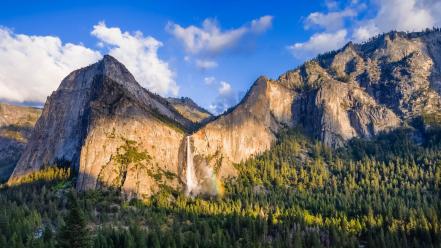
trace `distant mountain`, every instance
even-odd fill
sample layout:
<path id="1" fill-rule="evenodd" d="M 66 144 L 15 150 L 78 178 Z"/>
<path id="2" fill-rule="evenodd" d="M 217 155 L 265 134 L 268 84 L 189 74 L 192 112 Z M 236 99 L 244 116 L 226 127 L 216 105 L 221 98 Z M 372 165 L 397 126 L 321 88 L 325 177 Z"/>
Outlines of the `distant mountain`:
<path id="1" fill-rule="evenodd" d="M 41 113 L 40 109 L 29 107 L 14 106 L 9 104 L 0 103 L 0 182 L 7 180 L 26 145 L 31 134 L 34 126 Z"/>
<path id="2" fill-rule="evenodd" d="M 312 138 L 320 140 L 327 146 L 335 148 L 344 146 L 348 140 L 355 138 L 371 138 L 383 132 L 414 125 L 416 119 L 433 115 L 441 110 L 441 32 L 435 31 L 408 33 L 392 32 L 378 36 L 363 44 L 348 44 L 341 49 L 321 55 L 282 75 L 276 80 L 260 77 L 252 86 L 244 98 L 239 104 L 220 116 L 203 120 L 204 116 L 210 114 L 188 99 L 164 99 L 141 88 L 124 66 L 108 55 L 98 63 L 76 71 L 67 76 L 48 100 L 31 138 L 14 172 L 13 178 L 48 165 L 62 161 L 70 164 L 78 174 L 77 186 L 80 190 L 108 186 L 116 187 L 137 195 L 149 195 L 164 184 L 179 188 L 192 186 L 194 193 L 214 193 L 214 178 L 220 179 L 237 175 L 234 164 L 266 151 L 275 143 L 281 130 L 296 127 Z M 194 125 L 201 121 L 203 125 Z"/>
<path id="3" fill-rule="evenodd" d="M 195 123 L 203 123 L 209 121 L 209 119 L 213 117 L 213 116 L 210 112 L 199 106 L 190 98 L 186 97 L 176 98 L 170 97 L 166 99 L 172 104 L 172 105 L 175 109 L 185 117 Z"/>

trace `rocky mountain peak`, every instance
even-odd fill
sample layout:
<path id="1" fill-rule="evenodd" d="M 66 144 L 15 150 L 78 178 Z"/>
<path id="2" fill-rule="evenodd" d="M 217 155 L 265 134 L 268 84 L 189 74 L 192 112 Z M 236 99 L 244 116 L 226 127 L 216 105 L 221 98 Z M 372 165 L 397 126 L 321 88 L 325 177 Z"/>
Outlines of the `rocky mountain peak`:
<path id="1" fill-rule="evenodd" d="M 83 150 L 90 137 L 99 130 L 103 131 L 101 138 L 113 136 L 109 134 L 114 128 L 116 132 L 121 132 L 117 139 L 133 140 L 144 130 L 138 130 L 139 123 L 144 123 L 148 120 L 154 123 L 158 127 L 162 126 L 169 131 L 173 130 L 181 135 L 187 130 L 191 130 L 194 124 L 183 116 L 172 107 L 168 101 L 159 96 L 148 91 L 138 84 L 127 68 L 111 56 L 106 55 L 103 59 L 94 64 L 73 72 L 64 79 L 59 87 L 47 100 L 41 116 L 36 125 L 32 135 L 11 177 L 16 177 L 48 165 L 56 163 L 69 164 L 79 173 L 83 169 L 80 160 L 84 153 Z M 147 125 L 145 131 L 150 130 L 157 135 L 159 130 L 152 130 Z M 138 123 L 128 128 L 123 126 L 132 122 Z M 81 179 L 88 187 L 90 186 L 88 179 Z M 121 140 L 116 142 L 108 141 L 114 145 L 119 144 Z M 112 127 L 100 129 L 104 124 Z M 103 154 L 104 157 L 113 153 Z"/>
<path id="2" fill-rule="evenodd" d="M 67 76 L 61 83 L 58 89 L 71 90 L 78 90 L 92 87 L 91 83 L 92 83 L 94 78 L 98 76 L 105 76 L 111 78 L 122 85 L 128 86 L 135 83 L 137 84 L 135 79 L 132 74 L 128 71 L 126 67 L 113 57 L 109 55 L 104 55 L 103 59 L 94 64 L 88 66 L 74 71 Z M 76 79 L 79 77 L 85 78 L 82 83 L 78 83 Z"/>
<path id="3" fill-rule="evenodd" d="M 104 55 L 103 59 L 95 66 L 97 66 L 97 70 L 101 72 L 102 74 L 112 78 L 122 83 L 126 83 L 135 81 L 135 79 L 125 66 L 116 59 L 113 57 L 109 55 Z"/>

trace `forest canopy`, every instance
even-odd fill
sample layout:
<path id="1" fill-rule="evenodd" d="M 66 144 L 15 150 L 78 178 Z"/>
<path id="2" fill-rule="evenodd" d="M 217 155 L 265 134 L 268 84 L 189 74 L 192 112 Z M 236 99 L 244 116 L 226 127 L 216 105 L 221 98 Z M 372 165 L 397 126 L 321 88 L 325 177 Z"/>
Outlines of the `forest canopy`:
<path id="1" fill-rule="evenodd" d="M 56 247 L 63 243 L 59 235 L 71 222 L 69 218 L 71 212 L 84 217 L 85 224 L 78 229 L 79 234 L 87 230 L 91 233 L 90 240 L 84 243 L 91 247 L 361 247 L 441 247 L 441 231 L 440 214 L 441 158 L 440 141 L 435 124 L 429 129 L 420 129 L 419 134 L 427 142 L 416 142 L 415 130 L 401 129 L 381 135 L 370 141 L 361 139 L 352 140 L 346 147 L 335 150 L 305 136 L 297 129 L 287 130 L 281 133 L 277 143 L 268 151 L 235 166 L 239 172 L 238 177 L 224 181 L 225 193 L 222 197 L 189 197 L 182 191 L 166 187 L 148 199 L 126 201 L 118 190 L 97 190 L 74 194 L 75 200 L 67 200 L 73 189 L 73 178 L 68 168 L 50 167 L 27 176 L 15 184 L 1 187 L 0 196 L 0 247 Z M 74 212 L 72 205 L 78 207 Z"/>

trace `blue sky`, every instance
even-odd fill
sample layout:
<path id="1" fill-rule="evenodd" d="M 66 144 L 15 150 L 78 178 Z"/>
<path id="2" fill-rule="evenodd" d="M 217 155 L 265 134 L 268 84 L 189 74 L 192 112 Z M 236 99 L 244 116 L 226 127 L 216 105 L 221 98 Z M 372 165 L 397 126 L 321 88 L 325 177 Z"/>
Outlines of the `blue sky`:
<path id="1" fill-rule="evenodd" d="M 426 27 L 440 26 L 441 2 L 434 0 L 360 0 L 339 1 L 325 0 L 269 1 L 161 1 L 86 1 L 2 1 L 0 16 L 0 99 L 15 102 L 42 102 L 58 85 L 63 77 L 72 70 L 92 63 L 108 52 L 125 64 L 143 86 L 164 96 L 189 96 L 202 106 L 214 112 L 219 112 L 238 101 L 258 76 L 263 75 L 274 78 L 321 52 L 340 47 L 350 40 L 361 42 L 373 35 L 394 29 L 408 31 L 419 30 Z"/>

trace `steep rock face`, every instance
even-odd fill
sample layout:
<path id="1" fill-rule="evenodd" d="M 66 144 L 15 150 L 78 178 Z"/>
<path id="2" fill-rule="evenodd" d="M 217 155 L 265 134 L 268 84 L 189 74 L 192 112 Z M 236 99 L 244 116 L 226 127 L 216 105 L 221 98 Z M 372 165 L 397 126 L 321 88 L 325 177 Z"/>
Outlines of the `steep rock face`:
<path id="1" fill-rule="evenodd" d="M 379 36 L 361 45 L 349 43 L 342 49 L 319 56 L 296 69 L 288 72 L 279 77 L 278 81 L 293 88 L 299 95 L 294 106 L 294 122 L 301 125 L 314 137 L 320 139 L 330 146 L 339 147 L 347 140 L 354 137 L 361 137 L 368 138 L 382 131 L 386 131 L 408 122 L 413 118 L 426 113 L 433 113 L 439 111 L 441 105 L 439 85 L 441 81 L 440 74 L 441 50 L 440 52 L 441 34 L 438 30 L 437 31 L 410 34 L 393 32 Z"/>
<path id="2" fill-rule="evenodd" d="M 382 131 L 386 131 L 400 125 L 400 119 L 390 110 L 380 105 L 359 86 L 331 80 L 323 83 L 316 89 L 301 93 L 294 105 L 294 116 L 293 120 L 296 125 L 300 125 L 305 130 L 328 145 L 336 147 L 344 145 L 345 141 L 355 137 L 369 138 L 377 134 Z"/>
<path id="3" fill-rule="evenodd" d="M 124 192 L 140 196 L 146 196 L 156 191 L 161 182 L 171 186 L 178 187 L 177 177 L 181 143 L 185 134 L 175 123 L 165 120 L 141 102 L 136 101 L 121 87 L 117 87 L 111 79 L 105 79 L 105 84 L 97 99 L 91 103 L 90 123 L 87 136 L 81 149 L 79 175 L 77 187 L 83 190 L 104 187 L 109 187 L 121 188 Z M 170 175 L 169 179 L 165 175 Z"/>
<path id="4" fill-rule="evenodd" d="M 19 159 L 32 132 L 32 129 L 41 113 L 40 109 L 30 107 L 16 106 L 13 105 L 0 103 L 0 182 L 8 179 L 13 170 L 15 165 Z"/>
<path id="5" fill-rule="evenodd" d="M 252 155 L 262 152 L 268 149 L 276 139 L 276 135 L 279 130 L 284 127 L 291 126 L 292 122 L 291 106 L 294 99 L 295 93 L 284 86 L 264 77 L 260 77 L 253 85 L 241 103 L 227 113 L 220 116 L 203 127 L 195 133 L 191 135 L 191 142 L 193 150 L 196 173 L 201 181 L 205 181 L 210 174 L 204 173 L 205 168 L 211 168 L 218 176 L 223 177 L 234 176 L 236 173 L 231 163 L 237 163 L 248 158 Z"/>
<path id="6" fill-rule="evenodd" d="M 98 187 L 102 185 L 116 187 L 124 189 L 131 193 L 140 194 L 148 193 L 149 189 L 139 190 L 146 187 L 134 187 L 142 180 L 134 181 L 138 174 L 146 174 L 139 171 L 149 169 L 151 176 L 160 173 L 155 170 L 160 167 L 164 170 L 174 166 L 172 173 L 176 172 L 178 149 L 185 130 L 190 130 L 193 124 L 181 115 L 164 99 L 147 91 L 141 87 L 123 65 L 110 56 L 105 56 L 103 60 L 95 64 L 73 72 L 63 80 L 59 88 L 48 98 L 41 116 L 36 125 L 31 138 L 14 171 L 12 178 L 37 170 L 43 166 L 61 162 L 69 162 L 78 174 L 77 185 L 79 189 L 89 189 Z M 136 161 L 144 165 L 134 169 L 131 167 Z M 124 159 L 135 159 L 134 163 L 124 164 Z M 138 152 L 143 159 L 129 157 Z M 126 141 L 132 145 L 123 148 Z M 143 183 L 150 183 L 147 179 Z"/>

